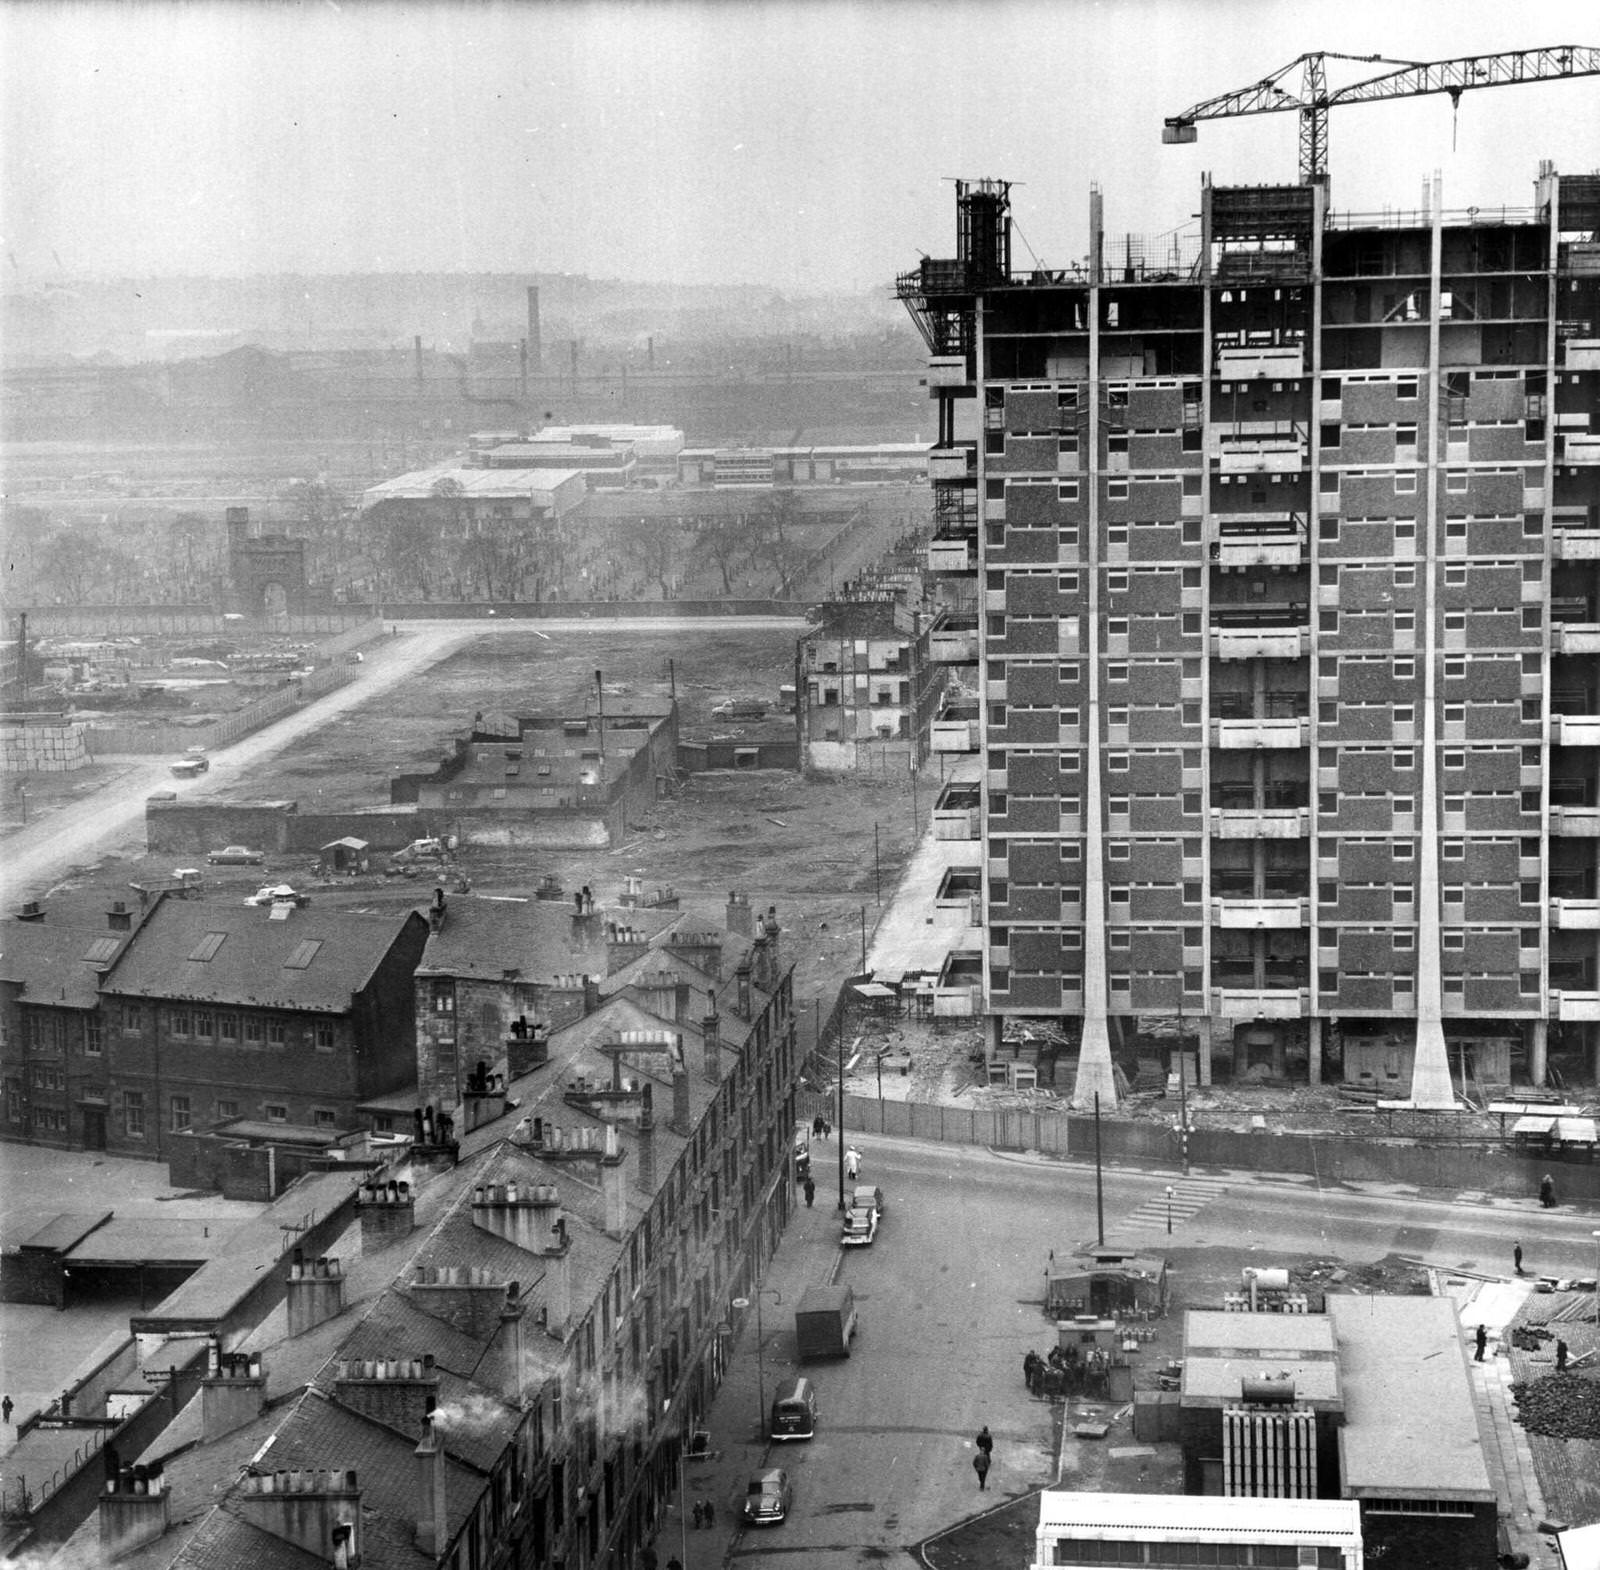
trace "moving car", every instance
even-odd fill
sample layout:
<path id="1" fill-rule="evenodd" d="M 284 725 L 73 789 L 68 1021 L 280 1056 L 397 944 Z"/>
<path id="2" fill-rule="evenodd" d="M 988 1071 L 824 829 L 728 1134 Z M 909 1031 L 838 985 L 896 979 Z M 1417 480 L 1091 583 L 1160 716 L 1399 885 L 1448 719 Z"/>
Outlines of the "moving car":
<path id="1" fill-rule="evenodd" d="M 754 1473 L 750 1476 L 742 1511 L 744 1520 L 751 1525 L 779 1524 L 785 1519 L 792 1505 L 792 1486 L 787 1473 L 781 1469 L 773 1468 Z"/>
<path id="2" fill-rule="evenodd" d="M 169 772 L 176 777 L 185 778 L 193 778 L 209 771 L 210 761 L 200 749 L 190 749 L 182 758 L 172 761 L 169 765 Z"/>
<path id="3" fill-rule="evenodd" d="M 213 865 L 257 865 L 263 863 L 265 858 L 264 851 L 251 849 L 237 844 L 225 846 L 222 850 L 208 853 L 207 862 Z"/>

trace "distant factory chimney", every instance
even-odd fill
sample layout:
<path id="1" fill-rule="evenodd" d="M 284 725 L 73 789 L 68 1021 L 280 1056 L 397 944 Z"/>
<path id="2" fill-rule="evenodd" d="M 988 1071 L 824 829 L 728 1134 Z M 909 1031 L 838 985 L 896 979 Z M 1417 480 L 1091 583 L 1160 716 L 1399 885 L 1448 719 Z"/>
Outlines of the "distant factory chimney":
<path id="1" fill-rule="evenodd" d="M 539 287 L 527 286 L 527 352 L 529 367 L 537 375 L 542 369 L 542 348 Z"/>

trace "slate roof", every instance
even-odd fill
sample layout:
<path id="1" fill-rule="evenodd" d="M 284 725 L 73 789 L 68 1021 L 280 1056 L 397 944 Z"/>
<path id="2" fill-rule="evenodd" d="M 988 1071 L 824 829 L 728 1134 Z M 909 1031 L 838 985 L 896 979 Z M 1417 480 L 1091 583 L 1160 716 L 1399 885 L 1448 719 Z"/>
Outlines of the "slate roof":
<path id="1" fill-rule="evenodd" d="M 592 916 L 577 920 L 572 900 L 511 902 L 456 895 L 449 897 L 442 930 L 429 936 L 417 974 L 500 980 L 513 969 L 523 981 L 546 981 L 557 975 L 575 973 L 603 976 L 607 967 L 606 921 L 625 918 L 630 926 L 653 935 L 672 923 L 674 912 L 599 910 Z"/>
<path id="2" fill-rule="evenodd" d="M 101 890 L 91 898 L 57 898 L 44 902 L 45 918 L 38 921 L 0 920 L 0 981 L 19 985 L 19 1002 L 86 1010 L 98 1005 L 100 979 L 134 935 L 132 931 L 117 932 L 108 927 L 106 895 Z M 126 902 L 136 924 L 145 913 L 136 898 Z"/>
<path id="3" fill-rule="evenodd" d="M 282 1008 L 303 1012 L 345 1013 L 398 938 L 405 923 L 422 917 L 367 916 L 347 910 L 313 906 L 294 912 L 288 920 L 273 921 L 267 909 L 186 900 L 164 901 L 126 949 L 105 989 L 114 995 Z M 193 957 L 214 948 L 209 960 Z M 206 940 L 220 933 L 221 943 Z"/>

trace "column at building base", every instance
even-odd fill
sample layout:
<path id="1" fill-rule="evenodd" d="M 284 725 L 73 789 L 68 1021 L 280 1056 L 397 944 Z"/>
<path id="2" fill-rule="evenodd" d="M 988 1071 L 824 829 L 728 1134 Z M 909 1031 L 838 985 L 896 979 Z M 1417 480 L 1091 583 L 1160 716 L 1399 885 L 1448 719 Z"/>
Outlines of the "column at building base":
<path id="1" fill-rule="evenodd" d="M 1532 1022 L 1528 1045 L 1528 1071 L 1530 1084 L 1536 1088 L 1542 1088 L 1546 1084 L 1548 1056 L 1548 1023 L 1542 1019 Z"/>
<path id="2" fill-rule="evenodd" d="M 1440 1016 L 1426 1015 L 1418 1018 L 1413 1060 L 1410 1100 L 1417 1108 L 1425 1110 L 1452 1110 L 1457 1103 L 1450 1072 L 1447 1047 Z"/>
<path id="3" fill-rule="evenodd" d="M 1317 1016 L 1311 1016 L 1307 1022 L 1307 1046 L 1308 1086 L 1319 1086 L 1322 1082 L 1322 1054 L 1323 1020 Z"/>
<path id="4" fill-rule="evenodd" d="M 1098 1094 L 1101 1110 L 1115 1109 L 1118 1103 L 1108 1024 L 1105 1016 L 1085 1015 L 1084 1020 L 1076 1076 L 1071 1102 L 1074 1109 L 1085 1110 L 1093 1107 Z"/>

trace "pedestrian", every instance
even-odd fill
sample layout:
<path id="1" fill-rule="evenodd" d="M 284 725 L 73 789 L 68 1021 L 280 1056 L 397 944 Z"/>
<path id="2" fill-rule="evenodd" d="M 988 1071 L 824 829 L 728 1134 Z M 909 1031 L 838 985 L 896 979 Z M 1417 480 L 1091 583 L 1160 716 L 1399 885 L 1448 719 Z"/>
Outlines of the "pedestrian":
<path id="1" fill-rule="evenodd" d="M 1568 1344 L 1563 1340 L 1557 1339 L 1555 1353 L 1556 1359 L 1556 1372 L 1562 1372 L 1566 1371 L 1568 1359 Z"/>
<path id="2" fill-rule="evenodd" d="M 1480 1362 L 1484 1360 L 1488 1337 L 1486 1326 L 1480 1324 L 1477 1328 L 1475 1338 L 1476 1349 L 1475 1354 L 1475 1360 Z"/>
<path id="3" fill-rule="evenodd" d="M 1542 1177 L 1539 1187 L 1539 1194 L 1540 1202 L 1543 1208 L 1553 1208 L 1556 1203 L 1553 1179 L 1548 1173 Z"/>
<path id="4" fill-rule="evenodd" d="M 1523 1253 L 1521 1244 L 1518 1240 L 1513 1247 L 1513 1255 L 1514 1273 L 1520 1277 L 1523 1273 L 1522 1265 Z"/>
<path id="5" fill-rule="evenodd" d="M 820 1113 L 814 1116 L 812 1123 L 812 1136 L 819 1138 L 823 1136 L 824 1126 L 824 1120 Z"/>
<path id="6" fill-rule="evenodd" d="M 692 1515 L 694 1528 L 698 1529 L 702 1527 L 704 1516 L 704 1510 L 703 1505 L 700 1501 L 696 1501 L 693 1507 Z"/>
<path id="7" fill-rule="evenodd" d="M 986 1481 L 991 1465 L 990 1458 L 987 1453 L 980 1451 L 974 1455 L 972 1463 L 978 1479 L 978 1484 L 980 1491 L 986 1491 Z"/>
<path id="8" fill-rule="evenodd" d="M 824 1117 L 822 1121 L 822 1137 L 825 1139 L 831 1138 L 832 1126 L 830 1121 Z"/>
<path id="9" fill-rule="evenodd" d="M 708 1500 L 703 1504 L 704 1526 L 709 1529 L 714 1525 L 714 1507 L 712 1501 Z"/>
<path id="10" fill-rule="evenodd" d="M 986 1456 L 992 1456 L 994 1442 L 987 1425 L 983 1425 L 975 1440 L 975 1444 L 978 1450 Z"/>
<path id="11" fill-rule="evenodd" d="M 804 1183 L 804 1194 L 806 1207 L 812 1209 L 816 1190 L 816 1183 L 808 1173 Z"/>
<path id="12" fill-rule="evenodd" d="M 7 1394 L 0 1401 L 0 1422 L 7 1426 L 11 1424 L 14 1407 L 11 1397 Z"/>
<path id="13" fill-rule="evenodd" d="M 860 1169 L 861 1155 L 854 1147 L 849 1147 L 845 1155 L 845 1164 L 846 1176 L 853 1181 L 857 1178 Z"/>
<path id="14" fill-rule="evenodd" d="M 675 1555 L 667 1561 L 666 1570 L 684 1570 L 682 1563 Z"/>

